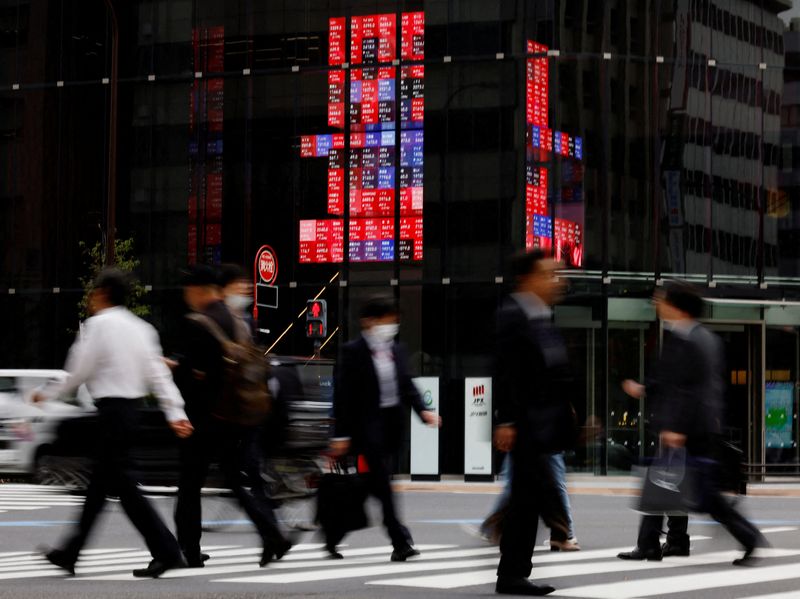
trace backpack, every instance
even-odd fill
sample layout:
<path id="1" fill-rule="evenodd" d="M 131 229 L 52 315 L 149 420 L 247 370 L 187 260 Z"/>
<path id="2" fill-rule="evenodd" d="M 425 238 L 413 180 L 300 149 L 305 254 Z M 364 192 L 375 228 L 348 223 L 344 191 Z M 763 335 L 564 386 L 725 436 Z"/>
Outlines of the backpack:
<path id="1" fill-rule="evenodd" d="M 211 415 L 221 420 L 244 426 L 258 426 L 266 420 L 271 408 L 271 399 L 268 386 L 269 364 L 262 351 L 258 349 L 246 335 L 240 334 L 238 340 L 230 339 L 214 320 L 202 314 L 195 313 L 188 315 L 189 319 L 205 328 L 222 346 L 223 374 L 223 384 L 222 395 L 211 407 Z"/>

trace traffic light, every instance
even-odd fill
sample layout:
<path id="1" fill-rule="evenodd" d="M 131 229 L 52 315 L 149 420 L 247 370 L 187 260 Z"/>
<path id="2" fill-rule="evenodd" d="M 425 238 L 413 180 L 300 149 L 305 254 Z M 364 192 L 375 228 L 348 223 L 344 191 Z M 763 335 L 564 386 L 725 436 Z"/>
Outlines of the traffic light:
<path id="1" fill-rule="evenodd" d="M 327 336 L 327 307 L 326 300 L 315 299 L 307 301 L 306 320 L 306 337 L 312 339 L 325 339 Z"/>

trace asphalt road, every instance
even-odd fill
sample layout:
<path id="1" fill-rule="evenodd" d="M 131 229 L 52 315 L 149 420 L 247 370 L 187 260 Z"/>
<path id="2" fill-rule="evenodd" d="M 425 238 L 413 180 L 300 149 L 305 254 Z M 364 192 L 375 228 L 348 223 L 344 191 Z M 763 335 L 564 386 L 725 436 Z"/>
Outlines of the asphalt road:
<path id="1" fill-rule="evenodd" d="M 58 544 L 74 518 L 80 499 L 46 488 L 0 484 L 0 598 L 25 599 L 171 597 L 199 598 L 344 597 L 348 598 L 494 596 L 493 583 L 498 551 L 465 530 L 478 523 L 494 500 L 494 495 L 475 493 L 406 492 L 400 495 L 401 511 L 423 555 L 417 560 L 399 564 L 389 562 L 390 548 L 381 528 L 375 527 L 352 534 L 345 540 L 345 561 L 326 560 L 313 533 L 305 533 L 297 546 L 280 562 L 260 570 L 258 538 L 240 513 L 221 500 L 209 500 L 207 515 L 210 525 L 218 530 L 204 534 L 204 546 L 212 556 L 205 569 L 177 570 L 158 580 L 134 580 L 130 571 L 150 561 L 143 543 L 122 514 L 118 503 L 111 502 L 73 578 L 66 578 L 31 552 L 40 544 Z M 558 596 L 604 599 L 638 597 L 730 599 L 748 597 L 776 599 L 800 598 L 800 498 L 744 498 L 741 505 L 767 535 L 773 547 L 772 555 L 755 568 L 735 568 L 729 563 L 741 553 L 726 531 L 703 515 L 694 517 L 689 530 L 695 535 L 691 558 L 669 558 L 660 563 L 632 564 L 615 559 L 616 552 L 634 546 L 639 516 L 631 510 L 632 498 L 583 495 L 573 497 L 574 520 L 583 551 L 570 554 L 551 553 L 542 545 L 547 531 L 540 530 L 533 576 L 556 586 Z M 163 516 L 171 523 L 172 497 L 153 499 Z M 300 508 L 283 513 L 288 520 L 304 519 L 308 511 Z M 381 522 L 377 505 L 370 505 L 373 523 Z"/>

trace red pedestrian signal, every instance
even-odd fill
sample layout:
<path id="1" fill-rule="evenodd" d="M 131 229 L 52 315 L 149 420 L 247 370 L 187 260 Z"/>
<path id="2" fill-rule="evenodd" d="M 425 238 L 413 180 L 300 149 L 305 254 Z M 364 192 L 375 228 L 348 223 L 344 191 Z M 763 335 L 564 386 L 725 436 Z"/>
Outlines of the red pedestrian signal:
<path id="1" fill-rule="evenodd" d="M 326 300 L 308 300 L 306 314 L 306 337 L 312 339 L 325 339 L 327 336 L 327 305 Z"/>

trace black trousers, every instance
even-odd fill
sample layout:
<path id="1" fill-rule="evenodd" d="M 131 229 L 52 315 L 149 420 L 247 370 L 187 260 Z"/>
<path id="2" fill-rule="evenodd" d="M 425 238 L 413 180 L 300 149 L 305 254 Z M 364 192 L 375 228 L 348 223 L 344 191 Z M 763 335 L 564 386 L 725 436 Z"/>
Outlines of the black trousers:
<path id="1" fill-rule="evenodd" d="M 642 518 L 637 543 L 637 547 L 644 551 L 653 550 L 660 548 L 660 536 L 663 524 L 664 515 L 647 515 Z M 683 549 L 689 549 L 690 543 L 690 539 L 688 533 L 688 515 L 686 516 L 669 516 L 667 520 L 667 543 L 672 546 Z"/>
<path id="2" fill-rule="evenodd" d="M 386 529 L 394 549 L 400 549 L 414 543 L 409 531 L 400 521 L 397 514 L 391 483 L 392 465 L 394 456 L 390 453 L 375 451 L 369 451 L 364 455 L 370 472 L 365 476 L 368 492 L 377 499 L 381 504 L 383 519 L 383 524 Z"/>
<path id="3" fill-rule="evenodd" d="M 99 425 L 97 455 L 77 529 L 63 549 L 69 558 L 76 561 L 91 532 L 104 505 L 107 495 L 117 495 L 128 518 L 143 537 L 153 558 L 170 564 L 180 557 L 179 547 L 175 539 L 152 506 L 140 492 L 131 471 L 132 467 L 130 451 L 135 436 L 138 419 L 136 400 L 120 398 L 105 398 L 97 401 Z"/>
<path id="4" fill-rule="evenodd" d="M 245 487 L 241 472 L 248 469 L 247 457 L 252 445 L 252 429 L 216 420 L 206 425 L 198 427 L 193 435 L 181 442 L 181 469 L 175 514 L 178 542 L 185 555 L 191 558 L 199 555 L 201 534 L 201 493 L 211 462 L 217 459 L 227 487 L 232 490 L 237 500 L 256 527 L 265 549 L 279 547 L 286 542 L 280 531 L 271 505 L 261 493 L 253 493 Z"/>
<path id="5" fill-rule="evenodd" d="M 525 455 L 524 451 L 515 451 L 512 456 L 513 462 L 513 470 L 511 482 L 511 495 L 508 506 L 508 512 L 504 520 L 500 546 L 501 556 L 497 574 L 503 577 L 529 577 L 532 569 L 531 559 L 535 547 L 539 516 L 546 513 L 553 531 L 564 531 L 565 527 L 557 524 L 555 515 L 559 513 L 560 500 L 556 491 L 548 454 Z"/>

